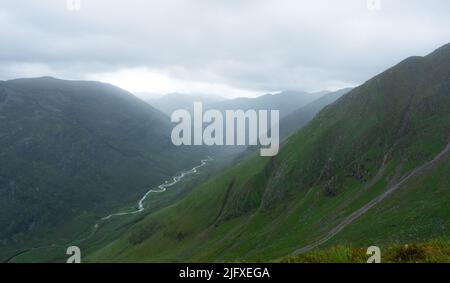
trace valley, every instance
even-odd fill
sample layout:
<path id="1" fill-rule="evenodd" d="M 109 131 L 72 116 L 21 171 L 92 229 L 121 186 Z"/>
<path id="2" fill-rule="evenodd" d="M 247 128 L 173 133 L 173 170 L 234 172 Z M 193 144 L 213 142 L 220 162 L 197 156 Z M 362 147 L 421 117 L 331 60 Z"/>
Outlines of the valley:
<path id="1" fill-rule="evenodd" d="M 123 236 L 89 255 L 88 261 L 158 262 L 277 261 L 292 253 L 297 254 L 316 248 L 325 248 L 342 243 L 361 246 L 377 245 L 383 248 L 395 243 L 411 243 L 437 239 L 448 240 L 448 201 L 449 194 L 448 163 L 448 139 L 450 132 L 450 92 L 448 78 L 450 74 L 450 49 L 447 45 L 424 57 L 411 57 L 354 89 L 323 110 L 306 126 L 287 140 L 276 157 L 270 158 L 251 156 L 242 160 L 197 187 L 185 198 L 175 204 L 147 217 L 135 225 Z"/>
<path id="2" fill-rule="evenodd" d="M 27 254 L 36 250 L 56 249 L 60 252 L 71 245 L 79 245 L 95 236 L 95 235 L 101 227 L 105 225 L 104 221 L 105 222 L 109 220 L 114 217 L 120 217 L 137 214 L 145 211 L 145 202 L 149 195 L 156 193 L 164 193 L 167 189 L 176 185 L 180 182 L 187 176 L 198 173 L 198 170 L 209 162 L 214 161 L 210 156 L 206 159 L 201 160 L 200 164 L 187 171 L 182 171 L 179 175 L 172 178 L 172 181 L 166 181 L 158 186 L 158 189 L 151 189 L 146 192 L 142 198 L 140 198 L 137 204 L 137 209 L 129 212 L 121 212 L 110 214 L 102 218 L 97 222 L 93 225 L 92 229 L 86 237 L 79 239 L 73 239 L 72 241 L 62 244 L 51 244 L 46 246 L 34 247 L 20 252 L 8 258 L 5 262 L 14 262 L 16 258 L 20 256 L 27 258 Z M 63 258 L 62 253 L 56 258 L 61 259 Z"/>
<path id="3" fill-rule="evenodd" d="M 7 160 L 0 169 L 0 201 L 7 212 L 0 218 L 2 222 L 0 256 L 4 262 L 64 262 L 67 245 L 79 245 L 85 262 L 279 262 L 287 259 L 304 260 L 306 256 L 344 245 L 350 246 L 345 252 L 373 245 L 386 249 L 398 245 L 449 241 L 449 210 L 450 130 L 450 45 L 446 45 L 426 56 L 408 58 L 357 87 L 301 101 L 301 106 L 285 111 L 280 120 L 280 135 L 283 140 L 276 156 L 260 156 L 255 148 L 192 146 L 175 146 L 170 141 L 171 124 L 168 116 L 127 92 L 112 86 L 95 82 L 65 81 L 47 77 L 0 82 L 1 108 L 4 114 L 1 128 L 2 160 Z M 246 107 L 258 109 L 259 99 L 246 99 Z M 286 100 L 281 94 L 264 97 L 263 101 Z"/>

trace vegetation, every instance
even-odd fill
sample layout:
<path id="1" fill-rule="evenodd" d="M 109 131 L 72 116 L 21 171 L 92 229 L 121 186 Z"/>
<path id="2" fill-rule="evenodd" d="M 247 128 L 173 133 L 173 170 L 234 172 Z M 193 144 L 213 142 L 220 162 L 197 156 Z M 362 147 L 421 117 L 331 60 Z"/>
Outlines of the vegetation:
<path id="1" fill-rule="evenodd" d="M 387 247 L 381 251 L 381 263 L 450 263 L 450 243 L 447 241 L 441 241 L 437 240 L 434 241 L 423 243 L 399 245 L 394 245 Z M 337 246 L 324 250 L 308 252 L 308 253 L 293 257 L 287 257 L 281 261 L 285 263 L 366 263 L 369 257 L 367 254 L 367 248 L 357 248 L 349 246 Z"/>

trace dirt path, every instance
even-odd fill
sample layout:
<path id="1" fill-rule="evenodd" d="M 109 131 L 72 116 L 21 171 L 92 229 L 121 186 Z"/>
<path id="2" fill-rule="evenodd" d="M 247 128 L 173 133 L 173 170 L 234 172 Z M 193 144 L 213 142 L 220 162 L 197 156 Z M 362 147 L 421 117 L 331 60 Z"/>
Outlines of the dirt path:
<path id="1" fill-rule="evenodd" d="M 326 234 L 323 238 L 309 245 L 303 247 L 296 250 L 289 255 L 295 256 L 309 251 L 323 244 L 331 239 L 348 225 L 355 221 L 357 219 L 394 192 L 398 190 L 402 185 L 412 177 L 418 173 L 423 171 L 432 166 L 438 161 L 447 153 L 450 151 L 450 141 L 443 151 L 442 151 L 432 160 L 415 169 L 411 172 L 402 178 L 398 183 L 394 185 L 362 207 L 357 210 L 348 216 L 340 223 Z"/>

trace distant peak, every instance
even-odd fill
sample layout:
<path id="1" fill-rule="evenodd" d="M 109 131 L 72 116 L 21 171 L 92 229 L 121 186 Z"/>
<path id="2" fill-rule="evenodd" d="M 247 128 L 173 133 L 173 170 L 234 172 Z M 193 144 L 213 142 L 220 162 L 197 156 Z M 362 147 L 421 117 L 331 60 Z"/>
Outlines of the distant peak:
<path id="1" fill-rule="evenodd" d="M 448 43 L 444 45 L 436 50 L 436 51 L 443 50 L 450 50 L 450 43 Z"/>
<path id="2" fill-rule="evenodd" d="M 50 76 L 43 76 L 41 77 L 36 78 L 39 79 L 49 79 L 56 80 L 58 79 Z"/>
<path id="3" fill-rule="evenodd" d="M 7 80 L 11 82 L 18 81 L 28 81 L 45 80 L 61 80 L 50 76 L 42 76 L 40 77 L 32 77 L 18 78 L 9 80 Z"/>
<path id="4" fill-rule="evenodd" d="M 433 52 L 426 57 L 432 57 L 449 56 L 450 58 L 450 43 L 448 43 L 437 49 Z"/>

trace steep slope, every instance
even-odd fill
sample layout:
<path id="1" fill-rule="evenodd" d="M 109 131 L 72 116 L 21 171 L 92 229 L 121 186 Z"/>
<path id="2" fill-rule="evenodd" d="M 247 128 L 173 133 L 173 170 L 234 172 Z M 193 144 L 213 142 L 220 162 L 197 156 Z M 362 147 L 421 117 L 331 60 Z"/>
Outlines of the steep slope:
<path id="1" fill-rule="evenodd" d="M 280 134 L 281 140 L 296 132 L 300 129 L 307 125 L 314 117 L 318 113 L 325 107 L 331 104 L 345 94 L 352 90 L 348 88 L 333 92 L 327 93 L 319 98 L 304 106 L 303 106 L 287 115 L 280 122 Z"/>
<path id="2" fill-rule="evenodd" d="M 342 96 L 352 90 L 348 88 L 349 89 L 344 89 L 333 92 L 327 92 L 322 96 L 290 113 L 280 120 L 279 125 L 279 130 L 280 140 L 282 143 L 292 134 L 304 127 L 323 109 L 334 102 Z M 240 160 L 247 157 L 260 149 L 260 146 L 247 146 L 243 152 L 236 156 L 235 160 Z"/>
<path id="3" fill-rule="evenodd" d="M 159 183 L 179 170 L 190 167 L 201 158 L 172 145 L 170 139 L 171 124 L 165 115 L 125 91 L 110 85 L 94 82 L 66 81 L 45 77 L 34 79 L 22 79 L 0 82 L 0 206 L 2 210 L 0 217 L 0 252 L 15 246 L 26 246 L 55 234 L 63 239 L 72 239 L 91 225 L 90 215 L 102 215 L 137 199 L 151 186 Z M 79 226 L 69 221 L 81 215 L 89 220 Z M 61 232 L 59 227 L 71 228 Z"/>

